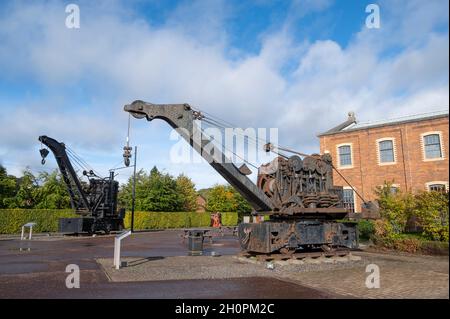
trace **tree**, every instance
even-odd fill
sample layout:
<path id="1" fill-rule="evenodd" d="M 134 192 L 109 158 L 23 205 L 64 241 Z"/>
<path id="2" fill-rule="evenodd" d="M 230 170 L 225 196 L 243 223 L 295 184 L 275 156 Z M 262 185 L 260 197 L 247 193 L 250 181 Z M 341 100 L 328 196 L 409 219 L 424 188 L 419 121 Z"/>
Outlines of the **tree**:
<path id="1" fill-rule="evenodd" d="M 434 191 L 429 192 L 421 192 L 415 195 L 415 203 L 414 214 L 418 219 L 419 223 L 423 229 L 423 235 L 429 239 L 433 240 L 446 241 L 448 242 L 449 238 L 449 200 L 448 193 Z"/>
<path id="2" fill-rule="evenodd" d="M 398 191 L 396 192 L 392 192 L 392 182 L 385 182 L 383 186 L 376 189 L 375 192 L 377 196 L 380 209 L 381 218 L 385 221 L 384 225 L 387 233 L 398 234 L 404 232 L 408 220 L 412 215 L 414 207 L 414 198 L 411 193 Z"/>
<path id="3" fill-rule="evenodd" d="M 145 211 L 183 211 L 183 199 L 178 193 L 178 189 L 176 181 L 171 175 L 160 173 L 155 166 L 148 174 L 141 170 L 137 173 L 136 182 L 135 209 Z M 127 183 L 121 189 L 119 196 L 119 202 L 128 209 L 131 209 L 133 177 L 130 177 Z"/>
<path id="4" fill-rule="evenodd" d="M 0 165 L 0 208 L 6 208 L 10 206 L 10 203 L 14 201 L 14 198 L 16 194 L 17 188 L 17 180 L 14 176 L 10 175 L 8 175 L 6 170 L 4 167 Z"/>
<path id="5" fill-rule="evenodd" d="M 131 210 L 132 198 L 133 177 L 131 176 L 128 180 L 126 184 L 121 185 L 118 195 L 118 205 L 125 208 Z M 136 190 L 141 187 L 147 177 L 147 175 L 144 170 L 140 169 L 137 173 L 136 171 Z"/>
<path id="6" fill-rule="evenodd" d="M 70 197 L 68 193 L 67 188 L 59 172 L 56 170 L 49 174 L 50 173 L 45 172 L 41 172 L 38 177 L 39 182 L 43 184 L 35 190 L 35 208 L 48 209 L 59 209 L 70 208 Z"/>
<path id="7" fill-rule="evenodd" d="M 232 190 L 237 206 L 236 210 L 238 214 L 238 221 L 242 221 L 244 215 L 248 215 L 252 212 L 253 208 L 243 196 L 233 188 L 232 189 Z"/>
<path id="8" fill-rule="evenodd" d="M 227 185 L 214 185 L 209 191 L 207 197 L 207 202 L 206 209 L 209 211 L 230 212 L 236 211 L 238 206 L 238 202 L 236 198 L 232 187 Z"/>
<path id="9" fill-rule="evenodd" d="M 19 188 L 15 197 L 15 200 L 10 203 L 9 208 L 33 208 L 36 202 L 35 198 L 38 187 L 38 183 L 36 178 L 30 170 L 26 169 L 23 173 L 22 177 L 18 179 L 18 184 Z"/>
<path id="10" fill-rule="evenodd" d="M 178 193 L 181 198 L 182 203 L 182 207 L 184 211 L 197 211 L 197 193 L 195 189 L 195 185 L 190 178 L 184 175 L 185 174 L 181 174 L 177 177 L 176 181 Z"/>

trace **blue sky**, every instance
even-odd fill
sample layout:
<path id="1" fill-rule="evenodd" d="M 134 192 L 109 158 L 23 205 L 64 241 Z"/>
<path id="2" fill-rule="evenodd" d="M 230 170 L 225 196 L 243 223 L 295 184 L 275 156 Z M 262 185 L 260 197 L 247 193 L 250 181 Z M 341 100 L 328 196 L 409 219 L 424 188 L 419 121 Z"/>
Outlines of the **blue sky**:
<path id="1" fill-rule="evenodd" d="M 358 120 L 367 121 L 444 109 L 449 107 L 448 44 L 448 0 L 335 1 L 327 0 L 270 1 L 266 0 L 244 1 L 71 1 L 80 7 L 80 29 L 67 29 L 65 7 L 69 2 L 56 1 L 3 1 L 0 10 L 0 161 L 11 173 L 18 174 L 28 165 L 34 171 L 55 169 L 53 158 L 43 168 L 40 164 L 38 136 L 44 133 L 63 141 L 103 174 L 111 167 L 120 162 L 126 133 L 127 115 L 121 108 L 137 98 L 156 103 L 190 103 L 242 127 L 279 128 L 279 143 L 304 152 L 317 152 L 319 142 L 316 134 L 345 120 L 348 111 L 355 111 Z M 132 125 L 131 143 L 139 146 L 139 167 L 149 169 L 154 165 L 174 175 L 184 173 L 193 178 L 199 188 L 225 181 L 206 164 L 178 164 L 171 162 L 169 154 L 175 142 L 169 139 L 170 128 L 163 122 L 136 121 Z M 370 3 L 377 3 L 380 9 L 381 28 L 367 29 L 365 7 Z M 118 177 L 122 182 L 132 172 L 123 170 Z"/>

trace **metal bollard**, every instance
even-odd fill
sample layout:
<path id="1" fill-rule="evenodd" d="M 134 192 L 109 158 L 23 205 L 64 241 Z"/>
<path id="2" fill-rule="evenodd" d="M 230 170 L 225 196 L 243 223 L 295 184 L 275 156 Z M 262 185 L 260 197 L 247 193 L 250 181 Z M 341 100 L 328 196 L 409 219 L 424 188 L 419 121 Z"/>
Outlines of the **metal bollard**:
<path id="1" fill-rule="evenodd" d="M 117 235 L 114 240 L 114 263 L 115 269 L 119 270 L 121 265 L 120 259 L 121 247 L 121 240 L 131 235 L 131 230 L 127 230 Z"/>

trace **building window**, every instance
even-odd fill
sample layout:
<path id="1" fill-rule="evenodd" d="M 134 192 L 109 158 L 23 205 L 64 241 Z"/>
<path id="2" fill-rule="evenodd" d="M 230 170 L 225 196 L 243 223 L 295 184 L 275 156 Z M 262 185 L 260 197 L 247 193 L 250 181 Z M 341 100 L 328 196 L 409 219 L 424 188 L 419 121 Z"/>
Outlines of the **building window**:
<path id="1" fill-rule="evenodd" d="M 429 191 L 445 192 L 446 190 L 446 186 L 443 184 L 431 184 L 433 185 L 429 185 Z"/>
<path id="2" fill-rule="evenodd" d="M 423 141 L 424 153 L 425 159 L 438 159 L 443 157 L 442 152 L 440 134 L 436 133 L 434 134 L 423 135 Z"/>
<path id="3" fill-rule="evenodd" d="M 380 163 L 391 163 L 395 162 L 394 149 L 394 145 L 393 140 L 383 140 L 378 143 L 379 149 L 379 157 Z"/>
<path id="4" fill-rule="evenodd" d="M 355 212 L 355 208 L 354 193 L 353 189 L 343 189 L 343 200 L 344 208 L 348 209 L 351 212 Z"/>
<path id="5" fill-rule="evenodd" d="M 394 195 L 398 193 L 399 191 L 399 187 L 397 186 L 391 186 L 390 189 L 390 193 Z"/>
<path id="6" fill-rule="evenodd" d="M 343 145 L 338 147 L 339 160 L 339 164 L 341 167 L 344 166 L 351 166 L 352 164 L 351 145 Z"/>
<path id="7" fill-rule="evenodd" d="M 425 184 L 426 186 L 427 191 L 448 192 L 449 190 L 448 181 L 433 181 Z"/>

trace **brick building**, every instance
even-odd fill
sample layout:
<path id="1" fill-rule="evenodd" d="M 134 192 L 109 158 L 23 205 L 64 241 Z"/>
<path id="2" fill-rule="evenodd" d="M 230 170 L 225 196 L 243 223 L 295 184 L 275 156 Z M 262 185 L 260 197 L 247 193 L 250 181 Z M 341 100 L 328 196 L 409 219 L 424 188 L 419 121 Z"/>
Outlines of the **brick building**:
<path id="1" fill-rule="evenodd" d="M 393 192 L 397 189 L 414 192 L 425 190 L 448 190 L 449 184 L 449 163 L 448 159 L 449 143 L 449 112 L 445 111 L 416 115 L 376 122 L 364 123 L 358 123 L 354 114 L 350 112 L 347 121 L 319 135 L 321 153 L 330 153 L 333 159 L 333 163 L 338 170 L 366 200 L 372 200 L 375 196 L 374 191 L 377 186 L 383 185 L 385 181 L 393 183 Z M 344 199 L 348 207 L 360 212 L 361 200 L 340 176 L 334 171 L 334 183 L 344 187 Z"/>

